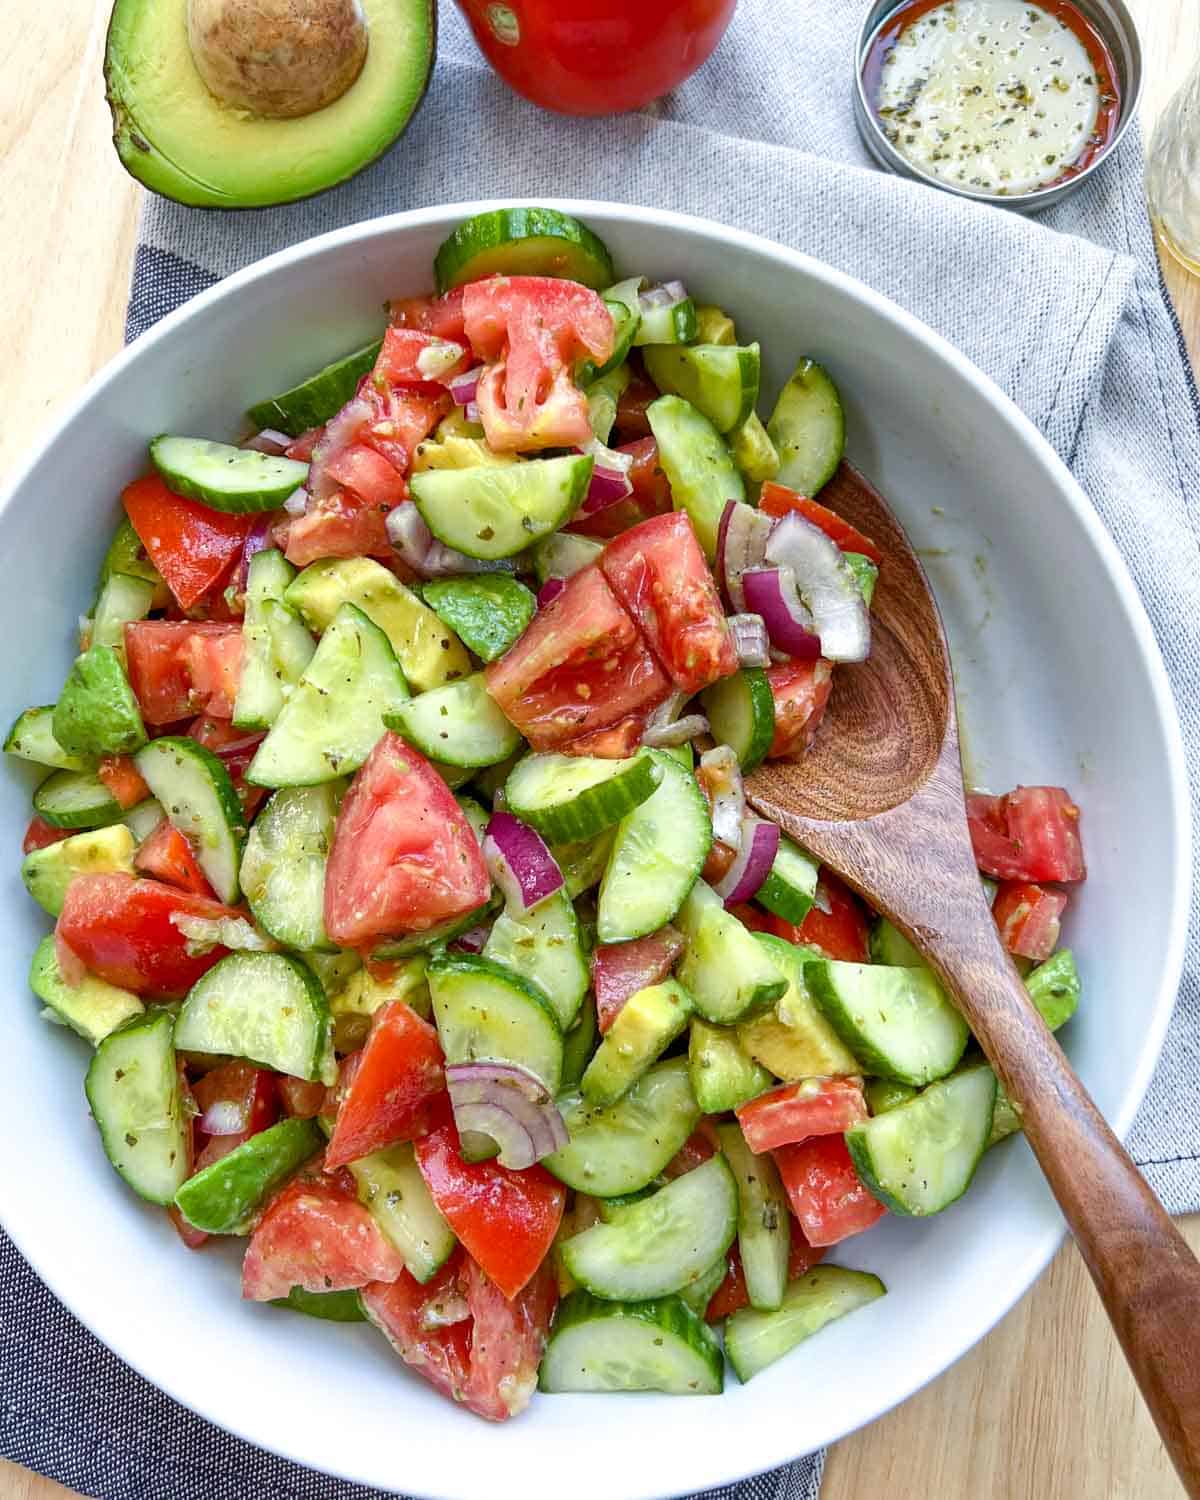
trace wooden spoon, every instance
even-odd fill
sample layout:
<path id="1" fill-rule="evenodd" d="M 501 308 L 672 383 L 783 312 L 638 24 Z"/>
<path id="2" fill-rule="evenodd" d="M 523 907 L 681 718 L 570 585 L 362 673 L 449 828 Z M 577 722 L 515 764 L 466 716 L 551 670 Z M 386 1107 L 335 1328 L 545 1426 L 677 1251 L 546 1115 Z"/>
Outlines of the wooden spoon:
<path id="1" fill-rule="evenodd" d="M 1152 1416 L 1189 1495 L 1200 1500 L 1200 1264 L 1099 1112 L 1034 1006 L 1001 942 L 982 890 L 968 833 L 952 674 L 945 634 L 930 586 L 906 536 L 885 501 L 846 464 L 821 499 L 879 543 L 885 557 L 874 602 L 872 653 L 866 664 L 839 667 L 825 724 L 805 759 L 766 764 L 747 780 L 748 800 L 838 874 L 907 936 L 939 975 L 996 1071 L 1078 1244 Z"/>

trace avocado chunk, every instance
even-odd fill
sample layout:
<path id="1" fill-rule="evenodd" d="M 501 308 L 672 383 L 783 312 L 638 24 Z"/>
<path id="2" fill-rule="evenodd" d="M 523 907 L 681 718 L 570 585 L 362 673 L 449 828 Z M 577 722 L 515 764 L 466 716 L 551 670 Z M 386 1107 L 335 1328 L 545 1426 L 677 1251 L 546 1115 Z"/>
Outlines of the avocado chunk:
<path id="1" fill-rule="evenodd" d="M 120 658 L 112 647 L 94 646 L 77 658 L 68 676 L 53 715 L 53 736 L 63 749 L 77 755 L 106 755 L 131 754 L 147 743 L 147 736 L 137 701 L 133 694 Z"/>
<path id="2" fill-rule="evenodd" d="M 134 874 L 133 858 L 135 843 L 131 830 L 121 822 L 106 827 L 82 832 L 27 854 L 22 862 L 21 876 L 30 894 L 52 917 L 61 914 L 68 886 L 78 875 L 121 873 Z"/>
<path id="3" fill-rule="evenodd" d="M 30 987 L 47 1008 L 43 1013 L 47 1018 L 70 1028 L 95 1046 L 119 1027 L 144 1011 L 144 1004 L 135 994 L 112 985 L 94 975 L 86 974 L 79 984 L 68 984 L 58 965 L 54 937 L 52 933 L 43 939 L 35 952 L 30 971 Z"/>
<path id="4" fill-rule="evenodd" d="M 432 0 L 361 0 L 367 50 L 355 75 L 352 65 L 342 69 L 330 48 L 318 49 L 308 62 L 339 67 L 339 95 L 326 102 L 330 89 L 308 87 L 311 77 L 303 62 L 290 78 L 259 80 L 259 94 L 236 99 L 220 97 L 234 77 L 245 82 L 247 72 L 228 48 L 232 69 L 213 65 L 210 28 L 194 54 L 188 26 L 188 0 L 114 0 L 106 47 L 105 76 L 117 152 L 125 168 L 148 188 L 184 204 L 219 208 L 250 207 L 290 202 L 329 189 L 367 167 L 402 135 L 424 94 L 435 53 L 436 13 Z M 258 7 L 268 15 L 273 45 L 261 50 L 256 37 L 239 38 L 259 54 L 252 67 L 293 49 L 299 38 L 286 34 L 288 6 Z M 342 12 L 335 0 L 325 0 L 321 12 Z M 258 113 L 245 107 L 252 96 L 259 101 Z M 225 13 L 248 9 L 227 2 Z M 285 109 L 308 110 L 287 117 Z M 196 9 L 213 12 L 212 2 Z"/>

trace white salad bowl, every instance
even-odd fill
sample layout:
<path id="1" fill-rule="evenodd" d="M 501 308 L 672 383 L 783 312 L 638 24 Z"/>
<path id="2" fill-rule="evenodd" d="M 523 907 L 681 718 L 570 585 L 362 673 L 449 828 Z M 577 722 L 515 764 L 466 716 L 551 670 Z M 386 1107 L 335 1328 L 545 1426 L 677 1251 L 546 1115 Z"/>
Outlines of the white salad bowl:
<path id="1" fill-rule="evenodd" d="M 107 1165 L 83 1100 L 84 1042 L 44 1025 L 27 987 L 27 962 L 47 923 L 20 886 L 17 853 L 34 777 L 10 762 L 0 782 L 5 849 L 0 928 L 0 1053 L 8 1062 L 0 1106 L 0 1219 L 45 1282 L 111 1349 L 167 1392 L 222 1427 L 297 1461 L 385 1489 L 448 1500 L 644 1500 L 692 1492 L 779 1464 L 848 1433 L 905 1399 L 976 1343 L 1032 1284 L 1061 1241 L 1063 1222 L 1026 1146 L 1018 1139 L 988 1154 L 967 1197 L 927 1222 L 890 1218 L 831 1257 L 881 1274 L 889 1295 L 828 1329 L 743 1387 L 731 1375 L 722 1398 L 539 1396 L 517 1422 L 492 1427 L 451 1405 L 407 1370 L 373 1328 L 331 1325 L 239 1300 L 237 1241 L 188 1254 L 161 1211 L 139 1202 Z M 699 299 L 725 304 L 764 351 L 764 411 L 801 354 L 816 357 L 834 373 L 848 410 L 849 454 L 886 495 L 918 546 L 943 552 L 929 565 L 951 637 L 976 781 L 997 791 L 1019 782 L 1068 785 L 1081 805 L 1090 879 L 1073 899 L 1065 933 L 1082 966 L 1084 1001 L 1061 1040 L 1117 1133 L 1126 1132 L 1152 1075 L 1180 977 L 1190 876 L 1190 825 L 1180 733 L 1163 665 L 1133 583 L 1084 494 L 1035 428 L 971 363 L 914 318 L 850 278 L 775 244 L 698 219 L 598 202 L 565 202 L 606 240 L 622 273 L 682 278 Z M 146 466 L 146 440 L 163 430 L 234 437 L 244 408 L 375 335 L 384 298 L 427 290 L 435 250 L 456 222 L 487 205 L 464 204 L 397 215 L 314 239 L 238 273 L 164 320 L 98 375 L 36 453 L 0 506 L 0 543 L 11 585 L 0 596 L 0 638 L 9 642 L 1 708 L 9 720 L 27 705 L 53 701 L 71 659 L 76 626 L 118 514 L 118 491 Z M 1129 925 L 1129 891 L 1139 892 L 1136 927 Z"/>

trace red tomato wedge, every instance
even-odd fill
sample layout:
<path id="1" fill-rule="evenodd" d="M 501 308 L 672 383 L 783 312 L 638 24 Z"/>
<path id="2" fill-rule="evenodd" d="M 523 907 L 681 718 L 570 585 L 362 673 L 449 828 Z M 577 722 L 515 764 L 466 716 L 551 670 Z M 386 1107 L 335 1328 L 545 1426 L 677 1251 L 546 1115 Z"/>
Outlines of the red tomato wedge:
<path id="1" fill-rule="evenodd" d="M 276 1081 L 280 1102 L 286 1115 L 292 1118 L 314 1118 L 324 1112 L 327 1090 L 324 1084 L 306 1080 L 287 1075 L 278 1075 Z"/>
<path id="2" fill-rule="evenodd" d="M 102 757 L 97 768 L 97 775 L 124 811 L 151 797 L 150 789 L 138 771 L 131 757 L 123 755 Z"/>
<path id="3" fill-rule="evenodd" d="M 711 1125 L 703 1119 L 696 1129 L 664 1169 L 663 1175 L 670 1180 L 685 1175 L 711 1158 L 718 1149 L 716 1138 Z"/>
<path id="4" fill-rule="evenodd" d="M 1004 796 L 969 795 L 967 799 L 968 821 L 977 864 L 982 872 L 1003 881 L 1074 883 L 1087 878 L 1080 833 L 1080 811 L 1063 787 L 1018 787 Z"/>
<path id="5" fill-rule="evenodd" d="M 611 538 L 652 517 L 669 513 L 674 507 L 669 483 L 659 462 L 657 442 L 651 435 L 621 446 L 615 451 L 630 454 L 633 461 L 628 475 L 634 492 L 624 499 L 586 516 L 581 516 L 566 526 L 566 530 L 601 539 Z"/>
<path id="6" fill-rule="evenodd" d="M 622 759 L 630 757 L 641 745 L 646 725 L 646 717 L 642 715 L 630 715 L 613 725 L 589 733 L 568 741 L 558 747 L 561 753 L 580 756 L 591 756 L 604 759 Z"/>
<path id="7" fill-rule="evenodd" d="M 22 853 L 26 854 L 62 841 L 72 835 L 73 830 L 58 828 L 50 824 L 39 815 L 34 815 L 27 826 L 22 843 Z"/>
<path id="8" fill-rule="evenodd" d="M 390 461 L 367 443 L 351 443 L 327 461 L 325 471 L 329 478 L 350 491 L 369 506 L 385 513 L 408 497 L 408 488 L 402 474 Z"/>
<path id="9" fill-rule="evenodd" d="M 842 551 L 859 553 L 866 556 L 877 565 L 883 562 L 884 554 L 877 544 L 828 507 L 780 484 L 769 481 L 763 484 L 759 501 L 759 509 L 774 517 L 781 517 L 794 511 L 823 531 Z"/>
<path id="10" fill-rule="evenodd" d="M 832 688 L 832 665 L 823 659 L 811 661 L 796 661 L 769 666 L 765 673 L 774 698 L 775 731 L 767 757 L 773 759 L 796 757 L 803 754 L 811 744 L 825 711 Z"/>
<path id="11" fill-rule="evenodd" d="M 776 916 L 767 916 L 765 929 L 791 943 L 818 948 L 827 958 L 855 962 L 869 962 L 867 915 L 857 897 L 830 871 L 823 869 L 818 881 L 817 902 L 798 926 Z"/>
<path id="12" fill-rule="evenodd" d="M 418 1165 L 438 1209 L 473 1258 L 510 1301 L 528 1284 L 548 1253 L 562 1218 L 566 1195 L 564 1187 L 539 1165 L 515 1172 L 491 1160 L 468 1164 L 461 1159 L 458 1134 L 447 1095 L 435 1107 L 433 1129 L 414 1144 Z"/>
<path id="13" fill-rule="evenodd" d="M 411 465 L 412 457 L 417 446 L 453 408 L 452 398 L 443 387 L 432 384 L 392 387 L 382 390 L 364 383 L 362 398 L 373 408 L 374 416 L 362 434 L 361 440 L 387 459 L 399 470 L 406 473 Z"/>
<path id="14" fill-rule="evenodd" d="M 591 964 L 592 981 L 595 993 L 599 1029 L 602 1033 L 608 1031 L 627 1000 L 640 989 L 658 983 L 668 975 L 681 954 L 684 946 L 682 935 L 669 925 L 646 937 L 629 942 L 597 946 L 593 953 Z"/>
<path id="15" fill-rule="evenodd" d="M 201 869 L 189 840 L 164 817 L 157 827 L 146 839 L 134 854 L 134 866 L 140 873 L 180 889 L 217 899 Z"/>
<path id="16" fill-rule="evenodd" d="M 350 1174 L 322 1175 L 314 1164 L 288 1183 L 267 1207 L 250 1239 L 242 1265 L 242 1297 L 248 1300 L 266 1301 L 287 1296 L 293 1285 L 313 1292 L 358 1289 L 374 1282 L 391 1282 L 406 1273 L 403 1260 L 382 1233 L 366 1208 L 358 1202 Z"/>
<path id="17" fill-rule="evenodd" d="M 394 1001 L 379 1009 L 351 1082 L 340 1101 L 335 1128 L 326 1151 L 326 1169 L 332 1170 L 396 1142 L 412 1140 L 427 1128 L 430 1102 L 445 1089 L 443 1060 L 436 1030 L 402 1001 Z"/>
<path id="18" fill-rule="evenodd" d="M 1004 883 L 1000 887 L 993 905 L 993 914 L 1006 950 L 1013 955 L 1041 961 L 1049 958 L 1057 948 L 1061 929 L 1061 919 L 1069 899 L 1065 892 L 1051 890 L 1033 883 Z"/>
<path id="19" fill-rule="evenodd" d="M 171 492 L 158 476 L 148 476 L 128 486 L 121 495 L 125 510 L 147 553 L 183 609 L 189 609 L 218 584 L 239 557 L 246 538 L 255 523 L 255 516 L 223 513 Z"/>
<path id="20" fill-rule="evenodd" d="M 459 1249 L 426 1285 L 419 1284 L 407 1269 L 389 1283 L 374 1283 L 361 1289 L 361 1302 L 369 1320 L 383 1333 L 401 1359 L 451 1401 L 466 1402 L 470 1370 L 471 1319 L 463 1285 L 465 1256 Z"/>
<path id="21" fill-rule="evenodd" d="M 548 1259 L 514 1298 L 508 1298 L 475 1261 L 465 1256 L 466 1296 L 472 1319 L 469 1378 L 465 1402 L 476 1414 L 500 1422 L 518 1414 L 527 1406 L 537 1386 L 538 1370 L 546 1345 L 551 1320 L 558 1300 L 557 1278 Z"/>
<path id="22" fill-rule="evenodd" d="M 740 1253 L 735 1240 L 728 1253 L 726 1277 L 710 1300 L 705 1315 L 708 1322 L 718 1321 L 749 1305 Z M 788 1266 L 788 1280 L 793 1281 L 803 1275 L 824 1257 L 825 1248 L 808 1245 L 798 1222 L 789 1216 L 790 1242 Z"/>
<path id="23" fill-rule="evenodd" d="M 139 621 L 125 626 L 125 644 L 130 684 L 147 723 L 154 726 L 172 724 L 202 712 L 228 721 L 232 713 L 240 679 L 243 645 L 241 626 L 230 623 L 197 623 L 186 621 Z"/>
<path id="24" fill-rule="evenodd" d="M 475 909 L 488 899 L 491 884 L 475 834 L 447 785 L 428 762 L 393 732 L 383 735 L 354 779 L 339 813 L 326 873 L 325 920 L 330 939 L 342 947 L 362 946 L 381 936 L 423 931 Z"/>
<path id="25" fill-rule="evenodd" d="M 861 1080 L 837 1077 L 808 1079 L 774 1089 L 739 1107 L 735 1112 L 748 1146 L 757 1155 L 784 1145 L 803 1141 L 811 1137 L 841 1134 L 868 1117 Z"/>
<path id="26" fill-rule="evenodd" d="M 179 915 L 218 919 L 239 917 L 238 912 L 214 900 L 170 887 L 156 880 L 136 878 L 122 873 L 78 876 L 69 884 L 56 931 L 90 972 L 115 985 L 153 999 L 180 997 L 228 951 L 219 945 L 201 955 L 189 951 L 191 945 L 171 919 Z"/>
<path id="27" fill-rule="evenodd" d="M 203 746 L 213 751 L 225 766 L 235 784 L 242 778 L 265 734 L 260 732 L 251 732 L 235 728 L 229 720 L 202 715 L 188 727 L 187 734 Z"/>
<path id="28" fill-rule="evenodd" d="M 439 297 L 417 297 L 393 300 L 389 305 L 389 314 L 392 324 L 399 327 L 415 328 L 441 338 L 465 344 L 466 336 L 463 313 L 463 287 L 457 287 Z"/>
<path id="29" fill-rule="evenodd" d="M 887 1211 L 870 1193 L 858 1177 L 843 1137 L 839 1134 L 815 1137 L 802 1143 L 781 1146 L 773 1154 L 792 1208 L 809 1244 L 813 1246 L 830 1246 L 872 1227 Z"/>
<path id="30" fill-rule="evenodd" d="M 675 511 L 646 520 L 608 543 L 599 564 L 613 593 L 632 615 L 677 688 L 691 695 L 738 669 L 738 659 L 714 580 L 685 511 Z"/>
<path id="31" fill-rule="evenodd" d="M 571 370 L 577 361 L 589 357 L 599 365 L 611 356 L 614 336 L 612 317 L 598 294 L 574 282 L 551 277 L 497 276 L 466 285 L 462 305 L 467 336 L 476 355 L 490 364 L 479 380 L 476 399 L 489 445 L 498 452 L 582 445 L 592 436 L 585 395 L 574 383 Z"/>
<path id="32" fill-rule="evenodd" d="M 614 433 L 625 444 L 652 436 L 650 425 L 646 414 L 648 406 L 658 399 L 660 394 L 656 387 L 642 375 L 635 375 L 618 399 L 614 428 Z"/>
<path id="33" fill-rule="evenodd" d="M 484 669 L 489 694 L 535 749 L 553 749 L 658 704 L 671 692 L 669 682 L 645 644 L 632 619 L 613 594 L 598 567 L 590 566 L 573 575 L 552 603 L 539 610 L 523 634 L 504 656 Z"/>
<path id="34" fill-rule="evenodd" d="M 278 1096 L 273 1071 L 239 1060 L 220 1065 L 201 1076 L 192 1087 L 192 1094 L 200 1113 L 195 1123 L 198 1131 L 214 1140 L 232 1140 L 238 1144 L 275 1123 L 278 1115 Z M 221 1130 L 210 1130 L 209 1125 L 221 1125 Z"/>
<path id="35" fill-rule="evenodd" d="M 424 330 L 393 325 L 386 330 L 382 347 L 372 373 L 372 380 L 376 385 L 423 384 L 433 381 L 446 381 L 465 367 L 467 351 L 462 341 L 445 339 Z"/>
<path id="36" fill-rule="evenodd" d="M 386 511 L 355 494 L 340 489 L 328 497 L 311 503 L 306 513 L 276 530 L 288 561 L 297 567 L 303 567 L 323 557 L 380 556 L 391 550 L 386 531 Z M 387 461 L 372 452 L 372 457 L 381 464 Z"/>

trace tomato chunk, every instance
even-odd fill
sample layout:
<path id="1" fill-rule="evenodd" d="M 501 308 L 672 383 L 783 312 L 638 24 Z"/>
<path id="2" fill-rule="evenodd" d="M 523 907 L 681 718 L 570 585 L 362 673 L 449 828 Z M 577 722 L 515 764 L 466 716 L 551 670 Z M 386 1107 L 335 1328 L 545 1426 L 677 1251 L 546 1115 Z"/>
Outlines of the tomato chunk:
<path id="1" fill-rule="evenodd" d="M 293 1285 L 315 1292 L 360 1288 L 374 1282 L 392 1282 L 405 1272 L 403 1260 L 356 1197 L 350 1174 L 322 1175 L 314 1165 L 289 1182 L 267 1207 L 250 1239 L 242 1265 L 242 1297 L 248 1300 L 266 1301 L 287 1296 Z"/>
<path id="2" fill-rule="evenodd" d="M 593 954 L 591 968 L 600 1032 L 607 1032 L 627 1000 L 641 989 L 658 983 L 670 973 L 683 950 L 683 937 L 676 929 L 668 925 L 644 938 L 622 943 L 597 946 Z"/>
<path id="3" fill-rule="evenodd" d="M 811 661 L 796 661 L 769 666 L 765 673 L 773 694 L 775 714 L 775 731 L 767 757 L 774 759 L 800 756 L 811 744 L 825 711 L 832 688 L 832 665 L 822 658 Z"/>
<path id="4" fill-rule="evenodd" d="M 527 1406 L 537 1386 L 538 1368 L 546 1346 L 550 1323 L 558 1298 L 557 1281 L 552 1264 L 547 1259 L 516 1296 L 510 1300 L 476 1262 L 465 1256 L 466 1296 L 472 1319 L 469 1377 L 465 1402 L 476 1414 L 500 1422 L 518 1414 Z"/>
<path id="5" fill-rule="evenodd" d="M 663 1175 L 671 1180 L 686 1174 L 710 1159 L 717 1151 L 718 1145 L 714 1130 L 707 1120 L 702 1120 L 696 1129 L 664 1169 Z"/>
<path id="6" fill-rule="evenodd" d="M 329 1171 L 396 1142 L 412 1140 L 426 1129 L 431 1101 L 446 1088 L 443 1061 L 436 1030 L 402 1001 L 394 1001 L 381 1008 L 375 1015 L 372 1029 L 360 1056 L 353 1080 L 341 1101 L 334 1131 L 326 1151 L 326 1166 Z"/>
<path id="7" fill-rule="evenodd" d="M 190 499 L 174 494 L 156 474 L 139 480 L 124 489 L 122 497 L 125 510 L 146 551 L 183 609 L 191 608 L 223 579 L 239 556 L 256 519 L 252 514 L 240 515 L 219 512 Z"/>
<path id="8" fill-rule="evenodd" d="M 977 864 L 982 872 L 1003 881 L 1074 883 L 1087 878 L 1080 833 L 1080 811 L 1063 787 L 1018 787 L 1001 798 L 977 794 L 967 797 L 968 821 Z"/>
<path id="9" fill-rule="evenodd" d="M 466 336 L 463 313 L 463 297 L 465 288 L 460 286 L 436 298 L 424 296 L 405 299 L 395 299 L 389 305 L 389 314 L 392 324 L 399 327 L 415 328 L 441 338 L 465 344 Z"/>
<path id="10" fill-rule="evenodd" d="M 841 1134 L 868 1117 L 861 1080 L 837 1077 L 808 1079 L 774 1089 L 739 1107 L 735 1112 L 747 1143 L 754 1153 L 761 1154 L 787 1144 L 803 1141 L 811 1137 Z"/>
<path id="11" fill-rule="evenodd" d="M 386 330 L 382 347 L 372 373 L 373 382 L 377 385 L 422 384 L 433 381 L 446 381 L 465 367 L 467 351 L 462 341 L 446 339 L 420 329 L 393 325 Z"/>
<path id="12" fill-rule="evenodd" d="M 726 1277 L 708 1303 L 705 1316 L 707 1321 L 714 1322 L 750 1305 L 739 1249 L 735 1240 L 728 1253 Z M 825 1248 L 808 1245 L 798 1221 L 789 1216 L 790 1243 L 787 1279 L 791 1282 L 803 1275 L 824 1257 Z"/>
<path id="13" fill-rule="evenodd" d="M 149 880 L 118 873 L 79 876 L 69 884 L 56 931 L 89 971 L 115 985 L 155 999 L 180 997 L 228 951 L 219 945 L 204 953 L 189 952 L 190 944 L 171 919 L 179 915 L 215 919 L 239 917 L 238 912 L 214 900 Z"/>
<path id="14" fill-rule="evenodd" d="M 325 467 L 326 474 L 338 484 L 351 491 L 367 505 L 385 513 L 408 497 L 408 487 L 401 472 L 384 456 L 366 443 L 352 443 L 330 458 Z"/>
<path id="15" fill-rule="evenodd" d="M 487 690 L 508 718 L 520 729 L 535 749 L 553 749 L 658 704 L 670 693 L 670 684 L 643 641 L 634 622 L 613 594 L 598 567 L 592 565 L 573 575 L 553 602 L 538 611 L 526 630 L 505 655 L 485 668 Z"/>
<path id="16" fill-rule="evenodd" d="M 150 789 L 138 771 L 131 757 L 123 755 L 102 757 L 96 770 L 99 778 L 124 811 L 151 797 Z"/>
<path id="17" fill-rule="evenodd" d="M 616 451 L 629 454 L 633 459 L 628 476 L 634 492 L 624 499 L 585 516 L 579 516 L 564 529 L 577 533 L 603 539 L 611 538 L 652 517 L 669 513 L 674 506 L 667 476 L 659 463 L 657 443 L 651 435 L 620 446 Z"/>
<path id="18" fill-rule="evenodd" d="M 614 432 L 624 444 L 652 436 L 647 413 L 648 406 L 658 399 L 660 392 L 645 376 L 636 374 L 618 399 L 614 428 Z"/>
<path id="19" fill-rule="evenodd" d="M 22 843 L 22 853 L 26 854 L 61 841 L 70 836 L 74 830 L 58 828 L 49 823 L 36 813 L 27 826 Z"/>
<path id="20" fill-rule="evenodd" d="M 189 840 L 164 817 L 135 853 L 134 866 L 140 873 L 178 888 L 217 899 L 198 862 Z"/>
<path id="21" fill-rule="evenodd" d="M 818 882 L 816 903 L 799 926 L 773 915 L 767 917 L 765 929 L 792 943 L 817 948 L 827 958 L 852 962 L 869 962 L 867 917 L 864 908 L 852 891 L 827 869 L 822 869 Z"/>
<path id="22" fill-rule="evenodd" d="M 883 562 L 884 554 L 877 544 L 830 508 L 791 489 L 777 483 L 768 481 L 762 487 L 758 508 L 774 517 L 781 517 L 794 511 L 823 531 L 843 552 L 855 552 L 866 556 L 877 565 Z"/>
<path id="23" fill-rule="evenodd" d="M 359 946 L 386 935 L 423 931 L 475 909 L 487 900 L 492 887 L 475 834 L 446 784 L 428 762 L 393 732 L 384 734 L 353 781 L 340 809 L 326 873 L 325 920 L 330 938 L 341 947 Z"/>
<path id="24" fill-rule="evenodd" d="M 1031 883 L 1008 882 L 1001 885 L 993 905 L 993 913 L 1005 948 L 1013 955 L 1041 961 L 1049 958 L 1057 947 L 1060 935 L 1062 915 L 1068 902 L 1068 894 Z"/>
<path id="25" fill-rule="evenodd" d="M 275 1123 L 278 1113 L 278 1098 L 273 1071 L 237 1060 L 222 1064 L 201 1076 L 192 1087 L 193 1096 L 200 1113 L 196 1121 L 198 1131 L 215 1139 L 232 1138 L 239 1143 Z M 221 1129 L 210 1129 L 217 1124 Z"/>
<path id="26" fill-rule="evenodd" d="M 516 1172 L 492 1160 L 466 1164 L 460 1154 L 458 1133 L 446 1095 L 435 1106 L 433 1129 L 415 1144 L 417 1163 L 438 1209 L 472 1257 L 511 1301 L 528 1284 L 545 1258 L 557 1232 L 565 1204 L 565 1188 L 540 1165 Z"/>
<path id="27" fill-rule="evenodd" d="M 869 1228 L 887 1211 L 869 1192 L 857 1174 L 842 1135 L 816 1136 L 801 1143 L 781 1146 L 772 1153 L 787 1192 L 790 1205 L 810 1246 L 829 1246 Z"/>
<path id="28" fill-rule="evenodd" d="M 738 659 L 714 580 L 685 511 L 676 511 L 642 522 L 607 544 L 599 564 L 615 595 L 635 619 L 677 688 L 690 695 L 738 669 Z"/>
<path id="29" fill-rule="evenodd" d="M 624 759 L 632 756 L 641 745 L 646 726 L 646 715 L 630 715 L 614 724 L 567 741 L 558 747 L 562 754 L 612 759 Z"/>
<path id="30" fill-rule="evenodd" d="M 390 550 L 386 529 L 386 511 L 345 490 L 338 490 L 329 496 L 313 502 L 305 513 L 277 530 L 276 534 L 289 562 L 301 568 L 323 557 L 381 556 Z M 381 463 L 387 462 L 376 454 L 372 455 Z"/>
<path id="31" fill-rule="evenodd" d="M 229 623 L 197 623 L 186 621 L 138 621 L 125 626 L 125 644 L 130 684 L 147 723 L 156 726 L 172 724 L 201 712 L 226 720 L 231 717 L 240 680 L 243 646 L 241 626 Z"/>
<path id="32" fill-rule="evenodd" d="M 287 1075 L 277 1075 L 276 1081 L 280 1102 L 286 1115 L 292 1118 L 314 1118 L 324 1112 L 327 1090 L 324 1084 Z"/>
<path id="33" fill-rule="evenodd" d="M 383 1333 L 402 1360 L 453 1402 L 466 1402 L 470 1370 L 471 1317 L 464 1290 L 464 1253 L 459 1249 L 426 1285 L 419 1284 L 407 1269 L 389 1283 L 375 1283 L 362 1288 L 361 1301 L 369 1320 Z"/>

